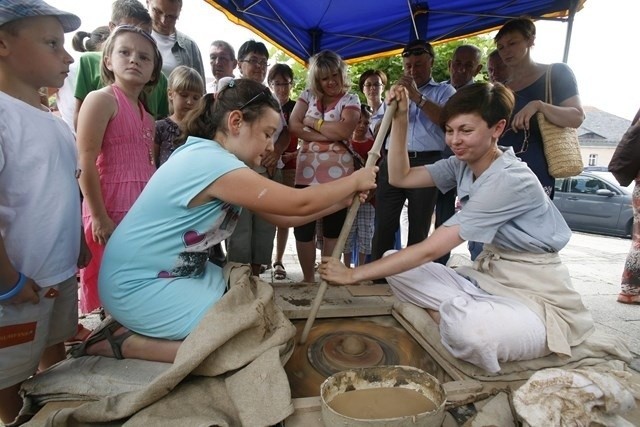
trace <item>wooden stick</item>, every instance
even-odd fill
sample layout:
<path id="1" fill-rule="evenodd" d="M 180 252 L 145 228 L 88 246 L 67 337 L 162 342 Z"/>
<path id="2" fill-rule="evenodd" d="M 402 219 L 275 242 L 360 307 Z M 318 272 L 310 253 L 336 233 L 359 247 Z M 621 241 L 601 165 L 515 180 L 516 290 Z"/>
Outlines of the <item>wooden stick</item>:
<path id="1" fill-rule="evenodd" d="M 384 115 L 374 143 L 368 155 L 365 167 L 374 167 L 380 157 L 380 152 L 397 107 L 397 102 L 393 101 L 387 108 Z M 359 194 L 356 194 L 350 207 L 336 244 L 331 256 L 336 259 L 340 259 L 347 239 L 357 214 L 360 203 Z M 326 281 L 322 280 L 315 298 L 300 339 L 301 344 L 305 343 L 316 316 L 324 297 L 328 285 Z"/>

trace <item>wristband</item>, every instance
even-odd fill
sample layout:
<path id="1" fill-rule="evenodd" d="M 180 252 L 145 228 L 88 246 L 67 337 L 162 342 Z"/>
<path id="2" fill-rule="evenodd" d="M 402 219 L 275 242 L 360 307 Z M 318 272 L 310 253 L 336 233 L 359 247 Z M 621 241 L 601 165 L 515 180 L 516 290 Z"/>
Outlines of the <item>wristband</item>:
<path id="1" fill-rule="evenodd" d="M 24 275 L 20 272 L 18 272 L 19 276 L 18 280 L 12 289 L 6 293 L 0 295 L 0 301 L 4 301 L 8 300 L 12 298 L 21 292 L 25 285 L 26 281 L 26 276 Z"/>
<path id="2" fill-rule="evenodd" d="M 315 122 L 314 127 L 314 129 L 319 132 L 321 127 L 324 122 L 324 120 L 323 119 L 319 119 Z"/>

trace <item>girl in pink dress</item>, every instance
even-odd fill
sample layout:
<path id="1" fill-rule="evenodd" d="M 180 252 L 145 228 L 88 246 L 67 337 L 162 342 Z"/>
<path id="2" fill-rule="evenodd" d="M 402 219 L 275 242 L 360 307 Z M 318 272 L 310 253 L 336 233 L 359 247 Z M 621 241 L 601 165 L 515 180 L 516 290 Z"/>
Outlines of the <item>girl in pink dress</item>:
<path id="1" fill-rule="evenodd" d="M 98 273 L 105 245 L 116 227 L 134 203 L 155 170 L 153 151 L 155 122 L 140 100 L 143 90 L 151 89 L 160 77 L 162 62 L 160 54 L 153 39 L 140 28 L 125 25 L 116 28 L 104 45 L 101 74 L 106 87 L 88 94 L 79 112 L 77 134 L 80 167 L 82 171 L 79 180 L 84 199 L 83 204 L 83 222 L 86 239 L 93 255 L 91 263 L 80 272 L 81 287 L 80 310 L 86 314 L 101 306 L 97 288 Z"/>

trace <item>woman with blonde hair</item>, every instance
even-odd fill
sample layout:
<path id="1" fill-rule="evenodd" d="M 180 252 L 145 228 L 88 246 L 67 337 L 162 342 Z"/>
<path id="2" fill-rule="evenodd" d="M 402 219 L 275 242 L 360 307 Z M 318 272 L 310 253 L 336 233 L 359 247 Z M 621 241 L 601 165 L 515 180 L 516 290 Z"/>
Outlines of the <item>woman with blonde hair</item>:
<path id="1" fill-rule="evenodd" d="M 311 58 L 307 79 L 307 88 L 300 96 L 290 116 L 289 125 L 291 132 L 297 135 L 302 141 L 297 160 L 295 187 L 301 188 L 329 182 L 351 174 L 354 170 L 354 162 L 346 142 L 351 136 L 360 118 L 360 102 L 357 95 L 348 92 L 350 87 L 346 64 L 336 53 L 326 50 L 318 53 Z M 294 228 L 297 251 L 305 282 L 315 282 L 314 266 L 316 245 L 315 241 L 316 221 Z M 334 248 L 346 217 L 346 208 L 322 218 L 323 240 L 322 251 L 323 255 L 330 255 Z"/>

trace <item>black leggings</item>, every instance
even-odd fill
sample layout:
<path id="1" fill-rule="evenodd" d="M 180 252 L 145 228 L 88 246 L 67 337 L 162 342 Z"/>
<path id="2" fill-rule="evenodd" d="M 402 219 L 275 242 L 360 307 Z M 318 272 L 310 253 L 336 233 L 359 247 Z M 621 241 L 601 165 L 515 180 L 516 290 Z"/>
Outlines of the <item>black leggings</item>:
<path id="1" fill-rule="evenodd" d="M 337 239 L 339 236 L 347 214 L 347 209 L 345 208 L 322 218 L 322 232 L 324 238 Z M 294 235 L 297 241 L 304 242 L 309 242 L 313 241 L 316 231 L 316 220 L 294 228 Z M 308 186 L 296 185 L 296 188 L 304 188 Z"/>

